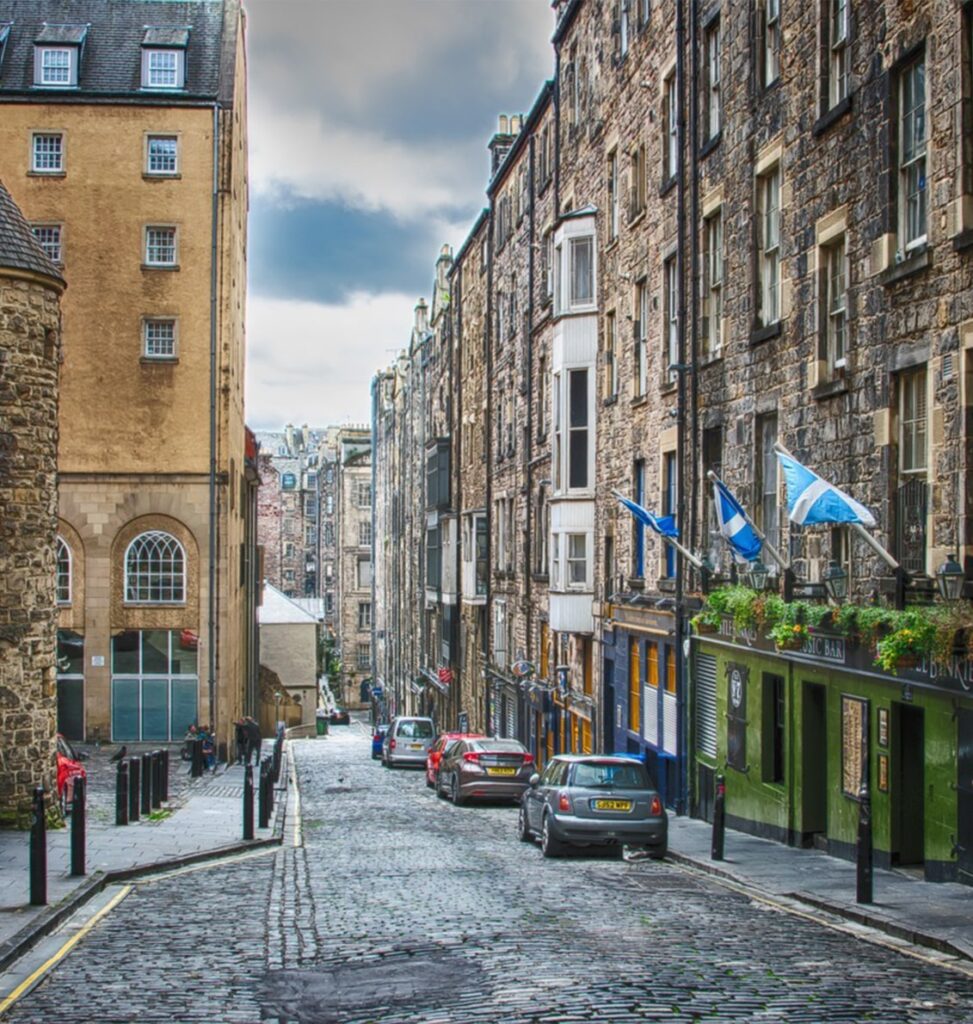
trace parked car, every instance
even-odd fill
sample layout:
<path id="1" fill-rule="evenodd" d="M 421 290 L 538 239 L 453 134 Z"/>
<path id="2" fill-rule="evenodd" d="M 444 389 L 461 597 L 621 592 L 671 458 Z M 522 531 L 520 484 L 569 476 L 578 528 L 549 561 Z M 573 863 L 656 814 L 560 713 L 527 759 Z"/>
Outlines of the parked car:
<path id="1" fill-rule="evenodd" d="M 437 786 L 437 795 L 449 796 L 455 804 L 459 805 L 472 798 L 508 799 L 519 800 L 527 786 L 534 768 L 534 758 L 518 740 L 504 738 L 474 738 L 455 741 L 447 747 L 440 764 Z"/>
<path id="2" fill-rule="evenodd" d="M 386 767 L 393 768 L 399 765 L 424 766 L 429 748 L 435 741 L 435 728 L 432 719 L 427 717 L 399 716 L 393 718 L 383 743 L 382 760 Z"/>
<path id="3" fill-rule="evenodd" d="M 72 807 L 74 792 L 74 782 L 79 777 L 86 780 L 87 776 L 85 768 L 81 762 L 85 759 L 85 755 L 76 751 L 62 734 L 58 733 L 56 737 L 56 784 L 59 803 L 63 815 L 69 813 Z"/>
<path id="4" fill-rule="evenodd" d="M 334 707 L 329 715 L 329 721 L 331 725 L 350 725 L 350 715 L 348 711 L 339 707 Z"/>
<path id="5" fill-rule="evenodd" d="M 384 739 L 389 727 L 389 723 L 380 723 L 374 726 L 371 743 L 371 753 L 372 759 L 378 760 L 382 758 L 382 751 Z"/>
<path id="6" fill-rule="evenodd" d="M 429 749 L 426 761 L 426 783 L 428 787 L 435 788 L 438 780 L 440 762 L 444 752 L 450 743 L 463 739 L 482 738 L 482 734 L 477 733 L 445 732 L 439 735 L 434 743 Z"/>
<path id="7" fill-rule="evenodd" d="M 667 850 L 668 819 L 660 797 L 643 762 L 630 758 L 601 755 L 558 755 L 550 761 L 541 775 L 533 775 L 521 801 L 518 826 L 520 838 L 527 843 L 539 837 L 545 857 L 559 856 L 573 846 L 629 845 L 643 848 L 654 858 L 663 858 Z"/>

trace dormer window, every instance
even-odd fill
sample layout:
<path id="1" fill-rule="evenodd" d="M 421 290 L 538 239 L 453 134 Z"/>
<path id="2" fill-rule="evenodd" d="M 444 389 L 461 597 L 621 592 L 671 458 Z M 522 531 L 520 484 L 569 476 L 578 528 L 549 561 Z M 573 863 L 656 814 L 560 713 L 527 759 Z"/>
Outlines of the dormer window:
<path id="1" fill-rule="evenodd" d="M 80 54 L 87 31 L 87 25 L 55 25 L 45 24 L 35 40 L 34 53 L 34 86 L 65 89 L 77 87 Z"/>
<path id="2" fill-rule="evenodd" d="M 12 22 L 0 22 L 0 71 L 2 71 L 3 60 Z"/>
<path id="3" fill-rule="evenodd" d="M 189 28 L 150 27 L 145 30 L 142 45 L 142 89 L 179 90 L 185 88 L 185 58 L 189 35 Z"/>

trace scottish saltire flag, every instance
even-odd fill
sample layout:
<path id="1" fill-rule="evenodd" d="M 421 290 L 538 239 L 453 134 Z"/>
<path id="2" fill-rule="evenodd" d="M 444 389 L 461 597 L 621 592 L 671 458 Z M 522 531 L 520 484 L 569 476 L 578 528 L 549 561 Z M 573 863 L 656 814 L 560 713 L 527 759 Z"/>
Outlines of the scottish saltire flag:
<path id="1" fill-rule="evenodd" d="M 720 479 L 714 477 L 713 482 L 716 511 L 721 533 L 733 551 L 737 561 L 752 561 L 758 558 L 761 552 L 763 543 L 734 495 Z"/>
<path id="2" fill-rule="evenodd" d="M 877 524 L 869 510 L 840 489 L 824 480 L 792 457 L 778 449 L 776 453 L 784 475 L 787 492 L 788 517 L 792 522 L 802 525 L 837 523 L 858 523 L 872 528 Z"/>
<path id="3" fill-rule="evenodd" d="M 671 515 L 659 517 L 653 515 L 641 506 L 614 491 L 616 497 L 633 515 L 638 520 L 661 536 L 667 537 L 678 538 L 679 532 L 675 524 L 675 516 Z"/>

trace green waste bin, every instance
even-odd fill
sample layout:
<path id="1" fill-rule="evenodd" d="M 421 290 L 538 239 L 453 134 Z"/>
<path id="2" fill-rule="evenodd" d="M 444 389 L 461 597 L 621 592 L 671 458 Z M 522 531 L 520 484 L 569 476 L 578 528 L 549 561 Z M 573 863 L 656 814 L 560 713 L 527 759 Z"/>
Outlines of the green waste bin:
<path id="1" fill-rule="evenodd" d="M 316 718 L 316 731 L 318 736 L 324 736 L 328 735 L 329 722 L 327 716 L 319 713 Z"/>

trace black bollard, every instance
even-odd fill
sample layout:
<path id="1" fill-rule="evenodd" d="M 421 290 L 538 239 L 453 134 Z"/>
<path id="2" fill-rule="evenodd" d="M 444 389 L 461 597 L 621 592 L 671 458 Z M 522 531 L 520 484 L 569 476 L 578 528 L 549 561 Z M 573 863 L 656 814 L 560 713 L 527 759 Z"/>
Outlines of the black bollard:
<path id="1" fill-rule="evenodd" d="M 248 763 L 245 768 L 245 775 L 243 795 L 243 840 L 252 840 L 254 836 L 254 794 L 252 766 Z"/>
<path id="2" fill-rule="evenodd" d="M 268 816 L 268 822 L 274 806 L 274 790 L 275 778 L 273 772 L 273 764 L 272 760 L 268 760 L 267 769 L 267 794 Z"/>
<path id="3" fill-rule="evenodd" d="M 129 823 L 130 802 L 129 789 L 130 781 L 127 761 L 123 760 L 117 764 L 116 787 L 116 826 L 123 826 Z"/>
<path id="4" fill-rule="evenodd" d="M 269 775 L 267 769 L 267 761 L 266 759 L 260 763 L 258 794 L 258 822 L 261 829 L 268 827 L 269 820 L 268 793 L 268 787 Z"/>
<path id="5" fill-rule="evenodd" d="M 725 777 L 721 774 L 717 774 L 715 778 L 715 797 L 711 852 L 711 860 L 724 860 L 725 828 Z"/>
<path id="6" fill-rule="evenodd" d="M 169 763 L 170 753 L 168 747 L 161 751 L 162 762 L 161 777 L 161 798 L 163 802 L 168 802 L 169 794 Z"/>
<path id="7" fill-rule="evenodd" d="M 128 762 L 128 786 L 129 790 L 128 813 L 128 821 L 132 823 L 138 822 L 140 817 L 141 783 L 141 758 L 133 757 Z"/>
<path id="8" fill-rule="evenodd" d="M 862 783 L 859 793 L 859 818 L 856 857 L 856 902 L 870 905 L 873 901 L 873 862 L 872 829 L 869 792 L 866 784 Z"/>
<path id="9" fill-rule="evenodd" d="M 161 808 L 162 796 L 162 776 L 161 772 L 162 764 L 162 760 L 161 751 L 157 750 L 151 753 L 152 775 L 151 800 L 153 809 L 157 809 Z"/>
<path id="10" fill-rule="evenodd" d="M 151 792 L 152 780 L 152 772 L 151 755 L 145 752 L 141 757 L 141 815 L 148 817 L 151 813 L 152 796 Z"/>
<path id="11" fill-rule="evenodd" d="M 202 739 L 197 738 L 192 741 L 191 777 L 196 778 L 202 777 L 204 768 L 202 747 L 203 745 Z"/>
<path id="12" fill-rule="evenodd" d="M 86 825 L 85 817 L 86 811 L 86 779 L 78 775 L 74 780 L 72 807 L 71 836 L 71 866 L 70 875 L 75 876 L 82 876 L 86 874 L 85 857 Z"/>
<path id="13" fill-rule="evenodd" d="M 274 743 L 272 757 L 272 767 L 273 783 L 276 784 L 279 780 L 281 764 L 281 738 L 279 734 Z"/>
<path id="14" fill-rule="evenodd" d="M 47 905 L 47 860 L 44 788 L 40 786 L 34 789 L 32 808 L 32 822 L 30 838 L 30 861 L 29 870 L 30 904 L 36 906 Z"/>

